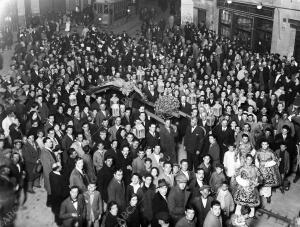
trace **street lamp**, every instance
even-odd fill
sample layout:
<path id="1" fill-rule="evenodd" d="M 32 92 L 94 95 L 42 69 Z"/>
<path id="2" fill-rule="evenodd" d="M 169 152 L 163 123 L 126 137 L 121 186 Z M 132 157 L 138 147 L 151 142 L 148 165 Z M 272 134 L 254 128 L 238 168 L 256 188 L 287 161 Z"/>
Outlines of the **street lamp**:
<path id="1" fill-rule="evenodd" d="M 257 9 L 260 10 L 261 10 L 263 6 L 262 3 L 260 3 L 257 5 Z"/>

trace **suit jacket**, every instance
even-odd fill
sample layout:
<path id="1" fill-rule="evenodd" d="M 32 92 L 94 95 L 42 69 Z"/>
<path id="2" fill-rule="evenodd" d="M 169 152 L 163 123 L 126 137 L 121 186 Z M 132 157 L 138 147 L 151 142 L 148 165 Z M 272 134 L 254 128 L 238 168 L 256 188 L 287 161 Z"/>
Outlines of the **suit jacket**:
<path id="1" fill-rule="evenodd" d="M 221 127 L 217 127 L 214 133 L 217 139 L 217 141 L 219 145 L 222 152 L 224 152 L 226 148 L 226 146 L 224 145 L 233 144 L 235 142 L 234 137 L 234 133 L 228 126 L 227 129 L 224 131 L 222 131 L 222 127 L 220 126 Z"/>
<path id="2" fill-rule="evenodd" d="M 218 217 L 217 217 L 210 211 L 209 211 L 206 217 L 204 222 L 203 227 L 222 227 L 222 219 L 221 215 Z"/>
<path id="3" fill-rule="evenodd" d="M 43 169 L 44 182 L 44 186 L 46 190 L 48 195 L 51 195 L 51 189 L 50 184 L 49 175 L 52 170 L 52 165 L 57 162 L 57 161 L 54 156 L 55 155 L 49 152 L 52 152 L 45 148 L 43 149 L 42 149 L 40 158 Z"/>
<path id="4" fill-rule="evenodd" d="M 50 172 L 49 176 L 51 191 L 51 199 L 52 203 L 54 201 L 58 203 L 59 203 L 68 196 L 68 187 L 67 187 L 65 179 L 63 175 L 59 175 L 55 173 L 53 172 L 54 171 Z"/>
<path id="5" fill-rule="evenodd" d="M 76 168 L 74 168 L 70 176 L 69 183 L 70 183 L 70 187 L 75 186 L 77 186 L 79 188 L 80 192 L 84 192 L 87 191 L 88 179 L 86 175 L 85 174 L 81 174 Z"/>
<path id="6" fill-rule="evenodd" d="M 172 188 L 168 196 L 168 206 L 170 213 L 170 214 L 173 219 L 173 220 L 177 222 L 180 218 L 184 217 L 185 210 L 185 206 L 186 206 L 190 196 L 190 191 L 189 191 L 185 189 L 184 192 L 184 203 L 182 204 L 181 198 L 182 194 L 182 190 L 178 187 L 180 186 L 176 186 Z"/>
<path id="7" fill-rule="evenodd" d="M 129 119 L 126 118 L 128 117 L 123 116 L 121 119 L 121 125 L 125 127 L 125 126 L 129 124 L 132 125 L 133 123 L 133 118 L 131 114 L 129 117 Z"/>
<path id="8" fill-rule="evenodd" d="M 67 134 L 63 136 L 62 141 L 62 149 L 64 150 L 68 150 L 71 146 L 73 144 L 74 140 L 72 140 Z"/>
<path id="9" fill-rule="evenodd" d="M 108 167 L 105 163 L 104 165 L 98 173 L 97 176 L 97 182 L 96 180 L 97 189 L 101 194 L 103 200 L 107 203 L 108 199 L 108 194 L 107 189 L 109 184 L 113 177 L 114 168 L 112 167 Z"/>
<path id="10" fill-rule="evenodd" d="M 84 225 L 84 223 L 83 223 L 86 217 L 86 209 L 85 202 L 83 196 L 79 194 L 77 200 L 78 203 L 77 210 L 76 210 L 70 197 L 66 198 L 62 203 L 60 209 L 60 215 L 59 215 L 62 220 L 63 224 L 63 227 L 70 227 L 74 226 L 74 223 L 77 222 L 79 223 L 79 227 L 85 226 Z M 72 217 L 72 213 L 77 213 L 78 217 Z"/>
<path id="11" fill-rule="evenodd" d="M 192 198 L 194 198 L 200 196 L 201 196 L 199 189 L 200 189 L 200 186 L 197 181 L 196 177 L 194 178 L 193 178 L 189 185 L 190 190 L 192 193 Z M 209 183 L 204 180 L 203 181 L 203 185 L 201 185 L 201 186 L 206 185 Z"/>
<path id="12" fill-rule="evenodd" d="M 150 102 L 155 103 L 158 97 L 159 96 L 157 91 L 154 91 L 154 92 L 153 96 L 149 90 L 146 92 L 147 100 Z"/>
<path id="13" fill-rule="evenodd" d="M 203 206 L 203 202 L 202 201 L 201 196 L 198 196 L 193 199 L 192 198 L 191 204 L 194 208 L 196 212 L 197 222 L 197 226 L 198 226 L 202 227 L 207 214 L 210 210 L 211 206 L 211 203 L 214 199 L 212 197 L 208 196 L 207 200 L 206 207 Z M 209 227 L 211 227 L 210 225 Z"/>
<path id="14" fill-rule="evenodd" d="M 184 107 L 182 103 L 180 103 L 180 107 L 179 110 L 185 113 L 190 115 L 192 110 L 191 104 L 186 102 Z"/>
<path id="15" fill-rule="evenodd" d="M 202 150 L 204 139 L 205 134 L 204 133 L 203 129 L 201 129 L 198 125 L 193 131 L 192 133 L 191 129 L 192 130 L 191 126 L 188 126 L 186 130 L 185 136 L 184 139 L 184 145 L 186 149 L 187 152 L 195 153 L 197 150 L 201 152 Z"/>
<path id="16" fill-rule="evenodd" d="M 110 111 L 105 110 L 105 116 L 104 113 L 100 110 L 99 110 L 96 115 L 95 117 L 95 121 L 98 127 L 100 127 L 102 123 L 103 120 L 105 119 L 109 119 L 111 116 L 109 112 Z"/>
<path id="17" fill-rule="evenodd" d="M 68 156 L 67 150 L 70 148 L 74 141 L 73 141 L 67 134 L 63 136 L 61 144 L 62 144 L 63 153 L 62 154 L 63 158 L 63 162 L 66 163 Z"/>
<path id="18" fill-rule="evenodd" d="M 119 183 L 114 177 L 110 182 L 107 189 L 108 193 L 108 202 L 112 201 L 116 201 L 120 210 L 121 211 L 123 211 L 125 209 L 126 205 L 126 201 L 125 186 L 123 182 Z"/>
<path id="19" fill-rule="evenodd" d="M 159 136 L 157 132 L 155 132 L 155 136 L 154 136 L 149 132 L 147 132 L 146 135 L 146 145 L 152 148 L 156 147 L 154 146 L 160 144 L 160 140 Z"/>
<path id="20" fill-rule="evenodd" d="M 101 215 L 103 212 L 103 201 L 101 195 L 99 191 L 94 191 L 94 197 L 92 203 L 91 202 L 90 197 L 91 199 L 91 194 L 87 191 L 83 194 L 85 199 L 87 211 L 87 220 L 91 220 L 91 211 L 93 211 L 94 219 L 98 219 L 99 215 Z"/>
<path id="21" fill-rule="evenodd" d="M 165 156 L 169 156 L 172 163 L 176 162 L 177 156 L 176 158 L 175 148 L 176 144 L 175 143 L 175 138 L 177 135 L 177 134 L 172 127 L 170 127 L 170 131 L 167 130 L 165 126 L 161 126 L 160 129 L 160 145 L 162 149 Z"/>
<path id="22" fill-rule="evenodd" d="M 154 196 L 152 202 L 152 209 L 153 217 L 151 225 L 153 227 L 159 227 L 162 225 L 159 225 L 157 217 L 158 214 L 163 212 L 168 213 L 169 213 L 169 210 L 167 200 L 163 198 L 159 192 L 156 192 Z"/>
<path id="23" fill-rule="evenodd" d="M 36 165 L 37 161 L 40 157 L 40 150 L 37 143 L 35 142 L 34 142 L 36 147 L 32 146 L 29 142 L 26 142 L 23 147 L 22 152 L 23 157 L 25 166 L 25 170 L 29 181 L 32 181 L 37 176 L 34 172 L 34 169 Z"/>
<path id="24" fill-rule="evenodd" d="M 296 144 L 294 140 L 288 135 L 284 141 L 282 133 L 280 133 L 275 136 L 275 144 L 276 149 L 279 149 L 280 148 L 280 144 L 283 142 L 285 142 L 287 145 L 287 150 L 289 154 L 291 157 L 291 158 L 295 157 L 296 148 Z"/>

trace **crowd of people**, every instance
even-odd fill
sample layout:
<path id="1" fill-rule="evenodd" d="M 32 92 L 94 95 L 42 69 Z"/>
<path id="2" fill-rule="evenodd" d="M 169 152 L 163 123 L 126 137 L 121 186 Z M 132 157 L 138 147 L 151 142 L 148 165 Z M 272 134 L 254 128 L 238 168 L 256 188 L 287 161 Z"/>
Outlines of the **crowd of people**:
<path id="1" fill-rule="evenodd" d="M 160 39 L 155 36 L 130 37 L 126 33 L 116 34 L 99 31 L 92 25 L 83 34 L 69 33 L 62 35 L 55 26 L 39 26 L 22 31 L 13 55 L 10 73 L 1 77 L 0 133 L 1 177 L 1 187 L 5 187 L 16 193 L 35 193 L 34 189 L 40 187 L 43 181 L 47 194 L 47 205 L 51 208 L 58 226 L 129 226 L 160 226 L 193 227 L 248 226 L 255 214 L 255 208 L 270 203 L 273 189 L 279 188 L 282 194 L 289 188 L 288 176 L 292 175 L 294 184 L 300 177 L 300 153 L 299 149 L 300 133 L 299 66 L 295 59 L 277 54 L 257 53 L 244 48 L 238 39 L 231 40 L 220 36 L 204 27 L 200 29 L 191 23 L 184 26 L 165 27 Z M 123 97 L 118 93 L 89 93 L 91 89 L 120 78 L 133 83 L 141 90 L 148 101 L 153 103 L 163 96 L 172 96 L 178 99 L 182 116 L 177 119 L 166 119 L 162 125 L 147 115 L 147 105 L 129 106 L 121 102 Z M 112 105 L 117 105 L 118 112 L 112 110 Z M 181 159 L 179 154 L 186 153 L 186 158 Z"/>

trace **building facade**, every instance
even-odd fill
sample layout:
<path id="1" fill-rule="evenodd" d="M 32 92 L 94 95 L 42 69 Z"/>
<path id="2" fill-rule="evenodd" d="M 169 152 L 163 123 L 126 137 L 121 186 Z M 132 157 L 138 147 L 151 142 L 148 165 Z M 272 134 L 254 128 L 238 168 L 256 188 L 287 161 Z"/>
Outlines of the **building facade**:
<path id="1" fill-rule="evenodd" d="M 219 34 L 232 38 L 235 36 L 240 38 L 246 47 L 259 51 L 268 51 L 272 53 L 278 53 L 282 56 L 285 55 L 289 57 L 295 56 L 299 63 L 300 60 L 300 0 L 232 0 L 230 5 L 227 0 L 193 0 L 194 4 L 193 15 L 193 22 L 199 24 L 204 23 L 208 28 L 214 30 Z M 261 9 L 257 9 L 257 5 L 262 5 Z"/>

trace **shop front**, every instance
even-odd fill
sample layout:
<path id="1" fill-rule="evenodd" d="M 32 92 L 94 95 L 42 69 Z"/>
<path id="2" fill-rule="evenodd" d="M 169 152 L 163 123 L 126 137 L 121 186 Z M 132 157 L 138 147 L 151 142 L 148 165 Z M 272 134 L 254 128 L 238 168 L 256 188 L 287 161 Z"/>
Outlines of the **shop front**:
<path id="1" fill-rule="evenodd" d="M 101 0 L 97 0 L 94 4 L 94 12 L 96 16 L 95 19 L 96 19 L 98 24 L 101 25 L 109 25 L 113 23 L 116 20 L 126 16 L 127 14 L 128 6 L 128 2 L 125 0 L 104 1 Z"/>
<path id="2" fill-rule="evenodd" d="M 272 37 L 273 19 L 274 9 L 270 7 L 264 7 L 260 10 L 256 8 L 256 5 L 251 5 L 242 3 L 238 3 L 234 2 L 229 5 L 226 0 L 217 0 L 217 6 L 219 10 L 219 34 L 232 39 L 236 38 L 246 49 L 252 49 L 261 53 L 266 52 L 270 52 L 271 49 Z"/>

